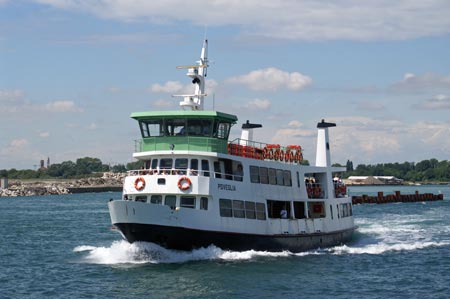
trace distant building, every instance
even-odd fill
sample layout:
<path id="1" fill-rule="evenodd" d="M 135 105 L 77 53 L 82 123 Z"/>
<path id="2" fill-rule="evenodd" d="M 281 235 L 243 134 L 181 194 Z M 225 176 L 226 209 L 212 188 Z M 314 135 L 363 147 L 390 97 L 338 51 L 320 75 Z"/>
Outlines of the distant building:
<path id="1" fill-rule="evenodd" d="M 399 185 L 403 183 L 403 180 L 397 178 L 393 176 L 350 176 L 349 178 L 345 180 L 345 183 L 349 185 Z"/>
<path id="2" fill-rule="evenodd" d="M 8 189 L 8 179 L 6 178 L 1 178 L 0 181 L 0 189 Z"/>

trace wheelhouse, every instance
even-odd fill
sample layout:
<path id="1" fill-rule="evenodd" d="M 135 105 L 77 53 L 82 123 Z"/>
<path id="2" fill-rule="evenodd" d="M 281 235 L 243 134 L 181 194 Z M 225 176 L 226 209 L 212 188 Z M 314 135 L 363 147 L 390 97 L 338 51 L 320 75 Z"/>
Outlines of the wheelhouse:
<path id="1" fill-rule="evenodd" d="M 141 133 L 142 139 L 136 143 L 136 152 L 168 150 L 185 150 L 227 153 L 227 147 L 228 139 L 231 127 L 237 122 L 237 117 L 229 114 L 213 111 L 169 111 L 163 112 L 159 111 L 157 112 L 144 112 L 134 113 L 130 116 L 138 121 Z"/>

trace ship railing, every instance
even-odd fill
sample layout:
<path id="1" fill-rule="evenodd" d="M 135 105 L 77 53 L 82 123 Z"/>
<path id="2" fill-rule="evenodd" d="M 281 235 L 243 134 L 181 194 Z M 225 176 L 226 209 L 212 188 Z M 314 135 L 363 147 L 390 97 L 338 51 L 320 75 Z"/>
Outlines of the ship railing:
<path id="1" fill-rule="evenodd" d="M 303 158 L 301 146 L 295 145 L 282 146 L 278 144 L 270 144 L 253 141 L 246 140 L 239 138 L 237 138 L 232 141 L 228 143 L 228 153 L 232 155 L 256 159 L 263 160 L 273 160 L 282 162 L 299 163 L 303 160 Z"/>
<path id="2" fill-rule="evenodd" d="M 205 170 L 189 169 L 185 168 L 178 168 L 180 169 L 172 168 L 158 168 L 156 169 L 147 169 L 129 170 L 127 173 L 128 176 L 133 176 L 156 175 L 179 175 L 200 176 L 204 176 L 209 177 L 211 173 L 211 171 Z"/>

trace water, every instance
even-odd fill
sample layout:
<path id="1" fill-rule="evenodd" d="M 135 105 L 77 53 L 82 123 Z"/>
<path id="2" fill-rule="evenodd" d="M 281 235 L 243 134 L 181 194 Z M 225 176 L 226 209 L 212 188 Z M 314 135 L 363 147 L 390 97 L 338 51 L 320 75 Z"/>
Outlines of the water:
<path id="1" fill-rule="evenodd" d="M 213 247 L 187 252 L 170 251 L 150 243 L 136 243 L 131 245 L 121 239 L 119 233 L 111 231 L 107 203 L 109 197 L 120 198 L 119 193 L 84 194 L 19 198 L 0 198 L 0 298 L 450 298 L 450 186 L 394 187 L 403 193 L 424 192 L 442 192 L 447 199 L 438 202 L 373 205 L 362 205 L 353 207 L 358 228 L 352 243 L 346 245 L 296 254 L 285 251 L 274 253 L 252 251 L 242 252 L 232 252 Z M 350 187 L 352 194 L 368 194 L 379 191 L 381 187 Z M 383 188 L 386 193 L 391 190 Z"/>

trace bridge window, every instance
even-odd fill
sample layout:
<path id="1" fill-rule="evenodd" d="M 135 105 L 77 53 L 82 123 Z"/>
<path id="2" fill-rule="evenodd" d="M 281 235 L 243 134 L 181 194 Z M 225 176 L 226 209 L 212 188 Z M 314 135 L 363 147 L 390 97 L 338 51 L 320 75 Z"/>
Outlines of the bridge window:
<path id="1" fill-rule="evenodd" d="M 186 124 L 186 120 L 184 119 L 167 119 L 165 123 L 165 135 L 168 136 L 182 136 L 186 135 L 186 131 L 185 128 Z"/>
<path id="2" fill-rule="evenodd" d="M 229 123 L 221 122 L 219 123 L 218 124 L 216 130 L 214 133 L 215 137 L 223 139 L 228 139 L 229 133 L 231 126 L 231 124 Z"/>

